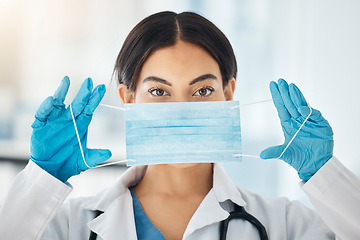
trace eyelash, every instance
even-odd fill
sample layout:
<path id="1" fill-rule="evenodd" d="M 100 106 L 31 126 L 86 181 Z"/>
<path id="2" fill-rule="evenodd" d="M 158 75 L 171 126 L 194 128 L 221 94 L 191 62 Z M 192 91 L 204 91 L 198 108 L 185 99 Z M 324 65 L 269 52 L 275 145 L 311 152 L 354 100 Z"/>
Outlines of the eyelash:
<path id="1" fill-rule="evenodd" d="M 215 90 L 215 89 L 209 86 L 205 86 L 201 88 L 196 91 L 193 95 L 194 97 L 195 95 L 198 96 L 203 97 L 207 97 L 212 94 Z M 210 91 L 210 93 L 206 92 L 209 93 L 205 95 L 195 94 L 198 93 L 200 91 L 203 90 Z"/>
<path id="2" fill-rule="evenodd" d="M 193 95 L 193 96 L 206 97 L 207 97 L 212 94 L 215 90 L 215 89 L 209 86 L 205 86 L 197 90 L 196 91 Z M 159 97 L 166 96 L 170 94 L 166 92 L 166 91 L 162 89 L 157 87 L 154 87 L 148 90 L 148 92 L 154 96 Z M 202 90 L 206 90 L 207 91 L 207 94 L 206 95 L 202 95 L 198 94 L 197 93 Z M 158 91 L 163 91 L 163 93 L 161 94 L 159 94 Z M 210 92 L 209 94 L 208 92 L 209 90 Z M 157 93 L 155 93 L 156 91 Z"/>
<path id="3" fill-rule="evenodd" d="M 154 87 L 148 90 L 148 92 L 154 96 L 159 97 L 160 97 L 164 96 L 169 95 L 166 91 L 162 89 L 157 87 Z M 164 92 L 162 95 L 155 94 L 153 93 L 160 90 Z M 163 94 L 166 93 L 165 95 Z"/>

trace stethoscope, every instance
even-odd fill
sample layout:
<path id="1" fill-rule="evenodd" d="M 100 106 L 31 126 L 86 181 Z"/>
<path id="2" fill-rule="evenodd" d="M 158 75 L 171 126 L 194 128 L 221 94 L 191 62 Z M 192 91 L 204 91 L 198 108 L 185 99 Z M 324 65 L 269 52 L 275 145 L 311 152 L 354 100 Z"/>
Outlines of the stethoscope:
<path id="1" fill-rule="evenodd" d="M 231 212 L 228 218 L 222 221 L 220 227 L 220 240 L 226 240 L 227 233 L 229 222 L 234 219 L 242 219 L 250 222 L 258 231 L 261 240 L 268 240 L 268 238 L 266 230 L 259 220 L 249 213 L 245 211 L 244 207 L 240 206 L 239 206 L 235 204 L 235 206 L 234 211 Z"/>
<path id="2" fill-rule="evenodd" d="M 235 206 L 234 211 L 231 212 L 228 218 L 222 221 L 220 225 L 220 240 L 226 240 L 227 233 L 229 222 L 234 219 L 242 219 L 248 221 L 258 230 L 259 234 L 261 240 L 268 240 L 268 238 L 267 233 L 265 228 L 258 219 L 257 219 L 253 216 L 247 212 L 246 212 L 244 208 L 235 204 Z M 90 240 L 96 240 L 97 236 L 97 234 L 93 232 L 91 232 L 89 239 Z M 103 213 L 102 211 L 96 211 L 95 216 L 95 218 L 99 216 L 99 215 Z"/>

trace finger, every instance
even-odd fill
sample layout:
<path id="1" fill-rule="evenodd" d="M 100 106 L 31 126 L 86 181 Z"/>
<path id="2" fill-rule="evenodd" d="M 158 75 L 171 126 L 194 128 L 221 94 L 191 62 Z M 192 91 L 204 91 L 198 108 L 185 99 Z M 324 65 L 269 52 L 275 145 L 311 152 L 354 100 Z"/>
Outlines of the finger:
<path id="1" fill-rule="evenodd" d="M 286 121 L 291 118 L 291 116 L 287 110 L 283 101 L 280 93 L 278 87 L 277 83 L 276 83 L 272 81 L 270 84 L 270 89 L 273 101 L 278 113 L 278 115 L 281 121 Z"/>
<path id="2" fill-rule="evenodd" d="M 295 84 L 290 84 L 289 88 L 290 96 L 292 100 L 296 107 L 304 106 L 308 106 L 308 104 L 305 98 L 302 93 L 299 89 Z"/>
<path id="3" fill-rule="evenodd" d="M 260 157 L 263 159 L 275 159 L 279 157 L 283 151 L 283 145 L 278 145 L 280 146 L 276 146 L 270 147 L 264 150 L 260 153 Z"/>
<path id="4" fill-rule="evenodd" d="M 47 120 L 48 116 L 51 112 L 53 108 L 53 98 L 54 97 L 50 96 L 43 101 L 38 109 L 35 114 L 35 120 L 33 124 L 30 126 L 33 128 L 38 128 L 44 126 Z"/>
<path id="5" fill-rule="evenodd" d="M 91 78 L 87 78 L 83 83 L 80 88 L 79 92 L 78 92 L 71 105 L 74 115 L 74 117 L 78 116 L 83 110 L 87 104 L 91 95 L 93 87 L 93 84 Z"/>
<path id="6" fill-rule="evenodd" d="M 66 75 L 61 82 L 58 88 L 55 92 L 53 96 L 54 100 L 54 104 L 53 102 L 54 107 L 52 111 L 49 115 L 48 118 L 49 120 L 58 118 L 64 112 L 65 108 L 64 100 L 65 100 L 70 84 L 70 81 L 68 77 Z"/>
<path id="7" fill-rule="evenodd" d="M 86 115 L 92 115 L 95 110 L 98 106 L 104 96 L 106 89 L 105 85 L 101 84 L 103 85 L 98 85 L 94 90 L 86 106 L 83 111 Z"/>
<path id="8" fill-rule="evenodd" d="M 109 159 L 112 155 L 111 151 L 107 149 L 88 149 L 87 152 L 87 157 L 86 159 L 87 163 L 90 167 L 94 167 L 101 163 L 102 163 Z"/>
<path id="9" fill-rule="evenodd" d="M 65 99 L 70 85 L 70 81 L 68 76 L 65 76 L 61 82 L 59 86 L 55 92 L 53 96 L 55 105 L 59 104 L 63 104 L 63 103 Z"/>
<path id="10" fill-rule="evenodd" d="M 320 111 L 317 110 L 312 108 L 312 112 L 309 118 L 309 120 L 314 121 L 312 122 L 317 122 L 324 121 L 325 119 L 322 115 Z M 310 112 L 310 107 L 308 106 L 302 106 L 298 108 L 298 109 L 301 115 L 306 118 L 307 117 L 309 116 Z"/>
<path id="11" fill-rule="evenodd" d="M 289 87 L 286 81 L 282 79 L 279 79 L 278 82 L 279 90 L 285 106 L 292 117 L 296 119 L 297 118 L 300 116 L 300 113 L 298 112 L 296 107 L 292 100 L 291 100 L 289 91 Z"/>

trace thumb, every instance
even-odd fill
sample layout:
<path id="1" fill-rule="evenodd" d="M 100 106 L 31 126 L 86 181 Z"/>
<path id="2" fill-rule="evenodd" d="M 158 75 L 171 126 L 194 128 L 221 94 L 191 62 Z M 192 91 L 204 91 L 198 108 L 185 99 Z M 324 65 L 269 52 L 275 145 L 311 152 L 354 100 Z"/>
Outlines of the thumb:
<path id="1" fill-rule="evenodd" d="M 87 162 L 90 167 L 94 167 L 103 162 L 109 159 L 112 155 L 111 151 L 107 149 L 88 149 L 87 152 L 87 157 L 88 155 Z"/>
<path id="2" fill-rule="evenodd" d="M 283 145 L 280 145 L 276 146 L 270 147 L 264 150 L 260 153 L 260 157 L 263 159 L 273 159 L 278 158 L 281 154 L 283 150 Z"/>

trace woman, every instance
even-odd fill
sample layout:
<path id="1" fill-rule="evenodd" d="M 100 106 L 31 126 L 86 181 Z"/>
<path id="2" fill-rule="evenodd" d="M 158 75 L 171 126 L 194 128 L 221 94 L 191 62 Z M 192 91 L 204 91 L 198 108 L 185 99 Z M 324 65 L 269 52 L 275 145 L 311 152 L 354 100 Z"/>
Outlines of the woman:
<path id="1" fill-rule="evenodd" d="M 241 206 L 265 227 L 269 239 L 335 239 L 335 235 L 342 239 L 354 239 L 360 234 L 357 228 L 359 221 L 359 180 L 332 156 L 333 143 L 331 128 L 319 112 L 313 109 L 311 113 L 303 96 L 295 85 L 289 85 L 283 80 L 271 83 L 270 87 L 275 105 L 278 110 L 285 136 L 285 143 L 290 141 L 289 137 L 299 128 L 299 124 L 310 114 L 309 120 L 290 147 L 281 158 L 295 168 L 304 183 L 303 188 L 317 209 L 317 213 L 296 202 L 291 202 L 285 198 L 271 199 L 235 186 L 218 163 L 174 163 L 132 167 L 111 186 L 94 197 L 65 200 L 71 189 L 67 179 L 110 158 L 111 154 L 108 150 L 86 148 L 87 129 L 94 111 L 100 102 L 105 92 L 103 84 L 93 89 L 91 79 L 85 80 L 69 109 L 63 104 L 69 85 L 69 79 L 65 77 L 55 94 L 44 101 L 36 113 L 31 142 L 31 160 L 28 165 L 18 176 L 2 204 L 0 214 L 0 239 L 88 239 L 96 236 L 100 239 L 219 239 L 221 224 L 237 206 Z M 148 17 L 135 26 L 125 41 L 116 62 L 115 73 L 119 83 L 119 95 L 124 103 L 222 101 L 232 100 L 235 88 L 236 62 L 231 45 L 222 32 L 206 19 L 194 13 L 183 13 L 161 12 Z M 227 239 L 259 239 L 259 233 L 253 225 L 244 220 L 232 220 L 227 233 Z M 285 146 L 276 146 L 262 152 L 262 158 L 278 157 Z M 83 153 L 79 147 L 72 118 L 76 120 Z M 348 199 L 346 205 L 338 196 Z"/>

